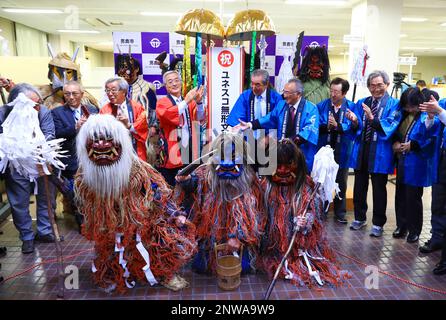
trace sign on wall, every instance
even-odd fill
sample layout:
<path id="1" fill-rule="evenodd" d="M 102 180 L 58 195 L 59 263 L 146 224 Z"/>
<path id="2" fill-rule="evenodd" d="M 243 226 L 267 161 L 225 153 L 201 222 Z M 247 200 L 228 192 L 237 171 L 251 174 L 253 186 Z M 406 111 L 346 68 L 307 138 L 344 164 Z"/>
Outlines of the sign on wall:
<path id="1" fill-rule="evenodd" d="M 174 60 L 174 54 L 182 57 L 184 44 L 184 36 L 173 32 L 113 32 L 113 44 L 116 62 L 116 56 L 119 52 L 128 53 L 130 46 L 132 55 L 141 63 L 144 80 L 154 83 L 157 88 L 157 95 L 166 95 L 165 89 L 162 85 L 162 79 L 161 70 L 154 60 L 161 52 L 166 51 L 167 56 L 164 62 L 168 64 Z M 265 68 L 270 73 L 270 82 L 274 85 L 276 79 L 285 56 L 292 56 L 296 45 L 297 35 L 275 35 L 266 38 L 265 60 L 266 62 Z M 303 54 L 307 46 L 314 45 L 319 45 L 328 47 L 328 36 L 304 36 L 302 44 L 301 54 Z M 218 41 L 214 44 L 218 47 L 222 46 L 222 41 Z M 204 45 L 201 53 L 206 54 L 206 49 Z M 257 50 L 259 50 L 259 41 L 257 41 Z M 248 53 L 250 48 L 244 48 Z M 192 47 L 190 53 L 195 52 Z M 193 62 L 194 55 L 190 58 Z M 203 55 L 203 61 L 207 60 Z"/>
<path id="2" fill-rule="evenodd" d="M 231 48 L 213 47 L 209 49 L 207 63 L 208 83 L 208 127 L 214 135 L 215 131 L 219 133 L 226 128 L 226 119 L 239 96 L 243 90 L 244 68 L 244 53 L 242 48 Z"/>

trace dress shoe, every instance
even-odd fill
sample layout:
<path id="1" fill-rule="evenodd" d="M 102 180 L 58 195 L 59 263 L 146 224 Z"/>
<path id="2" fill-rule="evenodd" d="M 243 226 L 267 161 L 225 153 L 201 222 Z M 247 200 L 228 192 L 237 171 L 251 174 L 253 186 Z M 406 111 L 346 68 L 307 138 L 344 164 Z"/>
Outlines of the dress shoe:
<path id="1" fill-rule="evenodd" d="M 42 235 L 36 234 L 34 239 L 36 242 L 49 243 L 53 243 L 55 242 L 55 238 L 53 234 L 49 233 L 51 234 Z"/>
<path id="2" fill-rule="evenodd" d="M 392 234 L 393 238 L 404 238 L 407 234 L 407 230 L 397 227 L 393 233 Z"/>
<path id="3" fill-rule="evenodd" d="M 348 222 L 346 218 L 344 217 L 339 216 L 335 216 L 335 220 L 340 223 L 343 224 L 347 224 Z"/>
<path id="4" fill-rule="evenodd" d="M 442 245 L 437 243 L 432 243 L 431 240 L 428 240 L 423 246 L 419 247 L 419 251 L 426 254 L 434 252 L 442 249 Z"/>
<path id="5" fill-rule="evenodd" d="M 419 239 L 419 235 L 415 234 L 410 234 L 409 232 L 409 236 L 408 234 L 406 241 L 409 243 L 414 243 L 418 241 Z"/>
<path id="6" fill-rule="evenodd" d="M 32 253 L 34 250 L 34 241 L 32 240 L 24 240 L 22 244 L 22 253 L 27 254 Z"/>
<path id="7" fill-rule="evenodd" d="M 442 275 L 446 274 L 446 259 L 445 261 L 441 261 L 437 264 L 435 269 L 433 271 L 434 275 Z"/>

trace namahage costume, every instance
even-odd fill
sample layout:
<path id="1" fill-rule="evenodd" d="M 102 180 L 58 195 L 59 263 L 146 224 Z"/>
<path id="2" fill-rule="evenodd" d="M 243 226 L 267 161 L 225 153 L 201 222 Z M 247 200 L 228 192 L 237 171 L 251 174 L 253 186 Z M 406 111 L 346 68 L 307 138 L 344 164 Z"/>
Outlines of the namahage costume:
<path id="1" fill-rule="evenodd" d="M 193 200 L 190 213 L 192 222 L 196 225 L 199 251 L 194 259 L 192 269 L 198 272 L 215 272 L 216 264 L 213 245 L 225 243 L 232 238 L 237 239 L 243 245 L 242 272 L 247 273 L 255 270 L 258 251 L 258 247 L 265 223 L 262 193 L 258 178 L 248 162 L 247 145 L 242 136 L 224 132 L 214 140 L 211 150 L 217 150 L 207 163 L 202 165 L 192 174 L 190 179 L 177 184 L 176 197 L 180 203 L 186 198 L 192 196 Z"/>
<path id="2" fill-rule="evenodd" d="M 111 115 L 92 115 L 82 127 L 77 138 L 77 152 L 79 159 L 79 169 L 75 179 L 75 190 L 79 208 L 85 218 L 82 230 L 83 236 L 94 242 L 96 255 L 92 267 L 95 282 L 101 287 L 111 291 L 115 288 L 121 291 L 127 287 L 132 288 L 137 280 L 147 280 L 152 285 L 159 282 L 170 289 L 177 290 L 187 286 L 187 282 L 177 275 L 178 270 L 196 253 L 195 228 L 189 221 L 180 227 L 177 224 L 178 217 L 183 214 L 171 199 L 171 191 L 161 175 L 148 164 L 138 159 L 133 150 L 128 130 Z"/>
<path id="3" fill-rule="evenodd" d="M 303 59 L 301 69 L 299 70 L 298 77 L 302 82 L 304 87 L 304 98 L 312 103 L 317 104 L 324 100 L 328 99 L 330 96 L 330 86 L 329 73 L 330 67 L 328 54 L 325 47 L 317 46 L 314 47 L 310 46 L 305 49 L 305 55 Z"/>
<path id="4" fill-rule="evenodd" d="M 278 156 L 278 164 L 276 172 L 271 176 L 265 176 L 262 181 L 265 192 L 265 200 L 268 215 L 265 230 L 260 249 L 261 257 L 259 261 L 260 268 L 272 278 L 289 246 L 298 216 L 304 214 L 309 202 L 309 208 L 305 215 L 306 219 L 305 226 L 301 228 L 297 235 L 292 250 L 279 274 L 279 278 L 284 278 L 299 286 L 312 286 L 316 283 L 320 285 L 327 283 L 338 286 L 346 276 L 345 272 L 341 271 L 336 264 L 334 254 L 328 244 L 321 219 L 324 211 L 322 201 L 318 194 L 312 199 L 313 192 L 316 186 L 311 177 L 307 176 L 304 155 L 290 139 L 284 139 L 278 142 L 277 152 Z"/>

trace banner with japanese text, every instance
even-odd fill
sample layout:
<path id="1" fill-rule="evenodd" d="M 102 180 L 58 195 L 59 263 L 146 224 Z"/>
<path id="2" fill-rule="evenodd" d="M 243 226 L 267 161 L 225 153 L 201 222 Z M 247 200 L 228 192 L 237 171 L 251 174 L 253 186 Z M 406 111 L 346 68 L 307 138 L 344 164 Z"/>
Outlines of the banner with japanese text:
<path id="1" fill-rule="evenodd" d="M 244 66 L 244 55 L 243 48 L 231 48 L 213 47 L 208 50 L 207 59 L 208 89 L 208 127 L 214 136 L 226 128 L 226 119 L 239 96 L 243 90 Z"/>

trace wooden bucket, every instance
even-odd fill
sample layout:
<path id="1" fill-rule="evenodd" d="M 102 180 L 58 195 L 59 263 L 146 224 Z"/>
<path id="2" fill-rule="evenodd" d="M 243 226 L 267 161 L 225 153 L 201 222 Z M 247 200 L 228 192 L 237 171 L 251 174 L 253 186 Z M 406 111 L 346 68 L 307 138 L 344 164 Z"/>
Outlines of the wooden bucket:
<path id="1" fill-rule="evenodd" d="M 220 251 L 227 250 L 228 244 L 223 244 L 217 245 L 215 244 L 214 248 L 216 260 L 216 267 L 218 282 L 218 286 L 223 290 L 233 290 L 237 289 L 240 285 L 241 281 L 240 277 L 242 269 L 241 261 L 243 254 L 243 247 L 241 244 L 240 250 L 239 257 L 232 255 L 223 255 L 219 256 L 218 253 Z"/>

